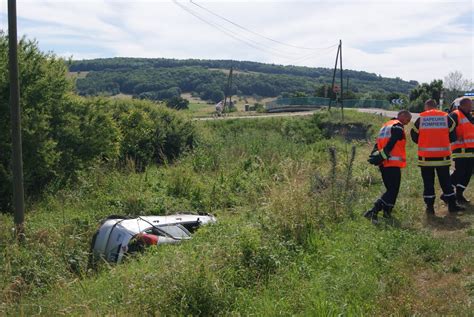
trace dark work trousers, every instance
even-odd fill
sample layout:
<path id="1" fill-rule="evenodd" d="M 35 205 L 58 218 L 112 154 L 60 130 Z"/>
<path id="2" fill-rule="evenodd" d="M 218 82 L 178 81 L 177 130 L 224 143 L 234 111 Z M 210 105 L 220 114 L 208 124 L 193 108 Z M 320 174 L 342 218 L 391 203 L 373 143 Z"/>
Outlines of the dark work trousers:
<path id="1" fill-rule="evenodd" d="M 455 194 L 451 183 L 449 171 L 449 166 L 421 166 L 421 172 L 424 185 L 424 190 L 423 194 L 424 200 L 427 205 L 433 205 L 436 197 L 434 185 L 435 181 L 435 172 L 438 176 L 438 179 L 443 192 L 441 199 L 445 201 L 448 201 L 455 198 Z"/>
<path id="2" fill-rule="evenodd" d="M 456 187 L 456 192 L 461 195 L 467 187 L 469 183 L 472 173 L 473 168 L 474 158 L 454 158 L 455 166 L 455 171 L 451 175 L 451 181 L 452 185 Z"/>
<path id="3" fill-rule="evenodd" d="M 391 209 L 395 204 L 399 191 L 401 179 L 401 169 L 398 167 L 386 167 L 380 166 L 379 168 L 381 172 L 382 176 L 383 182 L 386 188 L 385 192 L 379 199 L 385 208 Z"/>

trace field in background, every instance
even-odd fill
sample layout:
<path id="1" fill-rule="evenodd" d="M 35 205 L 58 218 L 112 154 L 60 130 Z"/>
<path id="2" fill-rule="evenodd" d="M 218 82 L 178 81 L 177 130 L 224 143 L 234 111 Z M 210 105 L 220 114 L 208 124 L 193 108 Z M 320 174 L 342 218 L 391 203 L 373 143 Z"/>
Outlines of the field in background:
<path id="1" fill-rule="evenodd" d="M 319 113 L 309 118 L 280 118 L 195 122 L 200 136 L 194 149 L 174 164 L 149 168 L 145 173 L 135 173 L 133 169 L 120 171 L 104 167 L 97 167 L 81 174 L 77 182 L 57 192 L 52 192 L 30 206 L 27 217 L 28 239 L 23 247 L 11 243 L 11 217 L 0 214 L 0 314 L 99 314 L 128 315 L 137 313 L 149 315 L 294 315 L 471 315 L 474 296 L 474 218 L 473 207 L 460 216 L 447 215 L 445 205 L 437 204 L 438 218 L 426 218 L 423 211 L 419 171 L 415 164 L 415 146 L 409 142 L 409 167 L 404 170 L 400 198 L 395 209 L 395 219 L 374 226 L 360 216 L 379 194 L 382 186 L 377 168 L 367 165 L 366 159 L 372 145 L 362 137 L 346 143 L 347 127 L 371 133 L 385 120 L 379 116 L 347 111 L 344 126 L 338 113 Z M 111 214 L 140 215 L 171 213 L 182 211 L 205 211 L 215 213 L 219 224 L 198 231 L 193 240 L 184 244 L 153 249 L 116 267 L 102 266 L 97 272 L 87 268 L 89 241 L 100 219 Z"/>
<path id="2" fill-rule="evenodd" d="M 180 96 L 190 101 L 188 110 L 185 110 L 185 112 L 190 114 L 194 117 L 208 117 L 212 116 L 215 112 L 215 103 L 209 103 L 197 97 L 192 96 L 190 93 L 184 93 Z M 236 111 L 228 114 L 228 116 L 237 116 L 260 115 L 254 111 L 249 112 L 245 112 L 245 104 L 249 104 L 251 106 L 255 105 L 255 103 L 259 103 L 264 104 L 268 102 L 277 99 L 275 98 L 264 98 L 244 97 L 232 96 L 232 101 L 235 103 Z"/>
<path id="3" fill-rule="evenodd" d="M 86 77 L 89 72 L 90 71 L 79 71 L 77 72 L 68 72 L 67 75 L 70 78 L 77 79 L 81 79 Z"/>

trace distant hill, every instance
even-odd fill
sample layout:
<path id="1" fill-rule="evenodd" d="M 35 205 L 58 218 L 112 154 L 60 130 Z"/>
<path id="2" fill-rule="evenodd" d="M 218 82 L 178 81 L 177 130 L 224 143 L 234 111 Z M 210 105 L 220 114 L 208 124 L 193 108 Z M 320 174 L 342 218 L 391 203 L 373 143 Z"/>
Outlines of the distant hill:
<path id="1" fill-rule="evenodd" d="M 316 68 L 296 66 L 286 66 L 245 61 L 188 59 L 184 60 L 157 58 L 152 59 L 140 58 L 107 58 L 89 60 L 73 61 L 69 68 L 71 72 L 81 73 L 76 83 L 78 93 L 82 95 L 114 95 L 122 93 L 136 97 L 157 100 L 167 99 L 185 92 L 190 93 L 205 100 L 217 101 L 222 99 L 227 81 L 227 73 L 232 64 L 235 71 L 233 81 L 233 94 L 264 97 L 275 97 L 286 93 L 303 92 L 312 95 L 325 84 L 331 84 L 333 70 L 328 68 Z M 419 84 L 415 81 L 405 81 L 399 78 L 388 78 L 372 73 L 362 71 L 344 70 L 345 81 L 349 77 L 349 96 L 354 96 L 369 92 L 373 94 L 386 95 L 393 93 L 401 93 L 406 94 Z"/>

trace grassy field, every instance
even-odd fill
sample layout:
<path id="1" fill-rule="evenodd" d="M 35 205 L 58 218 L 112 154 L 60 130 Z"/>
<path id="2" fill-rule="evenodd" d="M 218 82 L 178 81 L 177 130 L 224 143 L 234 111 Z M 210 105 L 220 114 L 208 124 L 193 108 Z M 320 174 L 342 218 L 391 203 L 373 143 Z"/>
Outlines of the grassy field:
<path id="1" fill-rule="evenodd" d="M 378 170 L 365 161 L 372 145 L 364 139 L 344 141 L 348 127 L 370 133 L 379 127 L 383 119 L 377 116 L 347 111 L 345 125 L 338 125 L 339 117 L 334 112 L 330 125 L 328 114 L 320 113 L 308 118 L 270 118 L 251 120 L 221 120 L 195 123 L 200 135 L 195 148 L 175 163 L 148 168 L 144 173 L 95 166 L 80 176 L 77 182 L 57 192 L 46 193 L 42 200 L 29 204 L 27 218 L 27 242 L 23 245 L 16 245 L 11 237 L 12 217 L 0 214 L 0 315 L 138 315 L 312 315 L 316 316 L 393 315 L 446 315 L 473 316 L 474 284 L 474 207 L 459 215 L 448 215 L 444 205 L 437 204 L 437 218 L 426 218 L 423 210 L 421 177 L 415 163 L 415 146 L 409 141 L 409 166 L 404 170 L 400 197 L 394 211 L 394 219 L 374 226 L 361 216 L 377 197 L 383 188 Z M 183 211 L 206 211 L 217 215 L 218 223 L 198 231 L 191 241 L 178 245 L 154 248 L 117 266 L 101 265 L 97 271 L 87 268 L 89 241 L 100 219 L 111 214 L 140 215 L 173 213 Z"/>
<path id="2" fill-rule="evenodd" d="M 208 117 L 212 116 L 215 112 L 215 104 L 209 104 L 205 101 L 197 97 L 193 97 L 190 93 L 184 93 L 180 96 L 190 101 L 189 105 L 189 109 L 184 111 L 194 117 Z M 233 96 L 232 99 L 236 107 L 236 111 L 228 114 L 228 116 L 237 116 L 260 115 L 254 111 L 250 112 L 245 112 L 245 104 L 254 105 L 255 103 L 259 103 L 264 104 L 277 98 L 266 98 L 256 99 L 250 96 L 242 97 Z"/>
<path id="3" fill-rule="evenodd" d="M 81 72 L 71 72 L 67 73 L 67 76 L 70 78 L 77 79 L 81 79 L 86 77 L 89 72 L 88 71 L 85 71 Z"/>

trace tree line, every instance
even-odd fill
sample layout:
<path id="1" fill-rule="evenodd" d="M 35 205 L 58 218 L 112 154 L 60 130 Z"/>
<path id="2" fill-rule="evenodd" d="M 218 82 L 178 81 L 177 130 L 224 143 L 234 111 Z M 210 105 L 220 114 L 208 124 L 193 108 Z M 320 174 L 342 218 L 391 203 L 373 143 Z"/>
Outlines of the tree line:
<path id="1" fill-rule="evenodd" d="M 231 94 L 264 97 L 275 97 L 300 91 L 310 95 L 316 94 L 317 89 L 332 82 L 332 69 L 277 65 L 242 61 L 218 60 L 201 60 L 191 59 L 185 60 L 167 59 L 119 58 L 90 60 L 73 61 L 68 69 L 74 72 L 89 72 L 86 76 L 77 80 L 77 92 L 81 95 L 114 95 L 120 93 L 128 94 L 140 99 L 163 100 L 178 96 L 183 92 L 189 92 L 205 100 L 216 102 L 222 99 L 226 91 L 227 75 L 225 71 L 232 66 L 235 70 Z M 345 77 L 349 82 L 345 81 L 343 85 L 348 85 L 347 90 L 355 95 L 360 95 L 369 92 L 385 96 L 391 93 L 402 93 L 406 94 L 419 84 L 415 81 L 405 81 L 399 78 L 385 78 L 378 75 L 361 71 L 345 70 Z"/>

